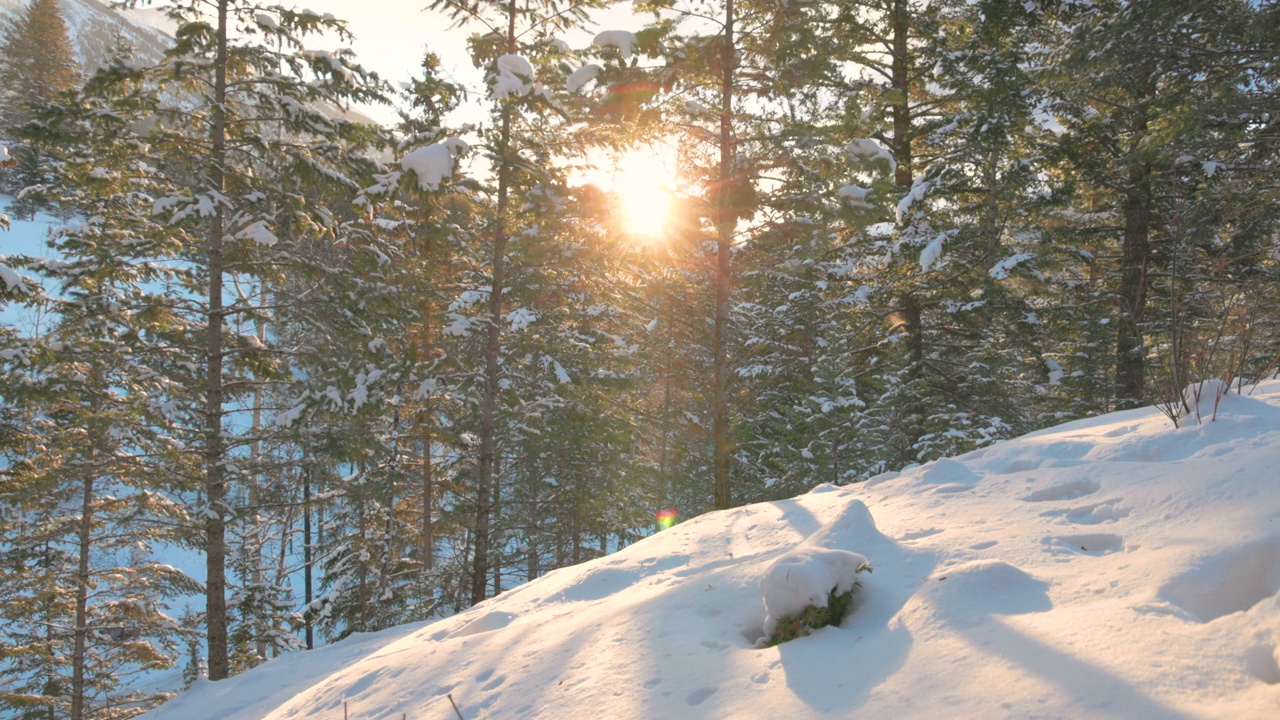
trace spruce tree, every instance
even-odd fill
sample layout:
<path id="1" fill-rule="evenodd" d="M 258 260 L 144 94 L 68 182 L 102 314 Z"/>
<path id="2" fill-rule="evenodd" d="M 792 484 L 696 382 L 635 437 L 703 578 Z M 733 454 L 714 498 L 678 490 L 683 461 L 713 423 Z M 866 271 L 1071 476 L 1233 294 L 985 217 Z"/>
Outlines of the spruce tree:
<path id="1" fill-rule="evenodd" d="M 51 100 L 59 93 L 77 87 L 80 81 L 78 62 L 57 0 L 32 0 L 26 7 L 4 20 L 0 27 L 0 133 L 12 139 L 14 130 L 32 118 L 32 105 Z"/>
<path id="2" fill-rule="evenodd" d="M 32 0 L 31 4 L 0 22 L 0 138 L 12 141 L 17 139 L 19 128 L 31 119 L 37 108 L 55 98 L 60 93 L 77 87 L 80 82 L 79 65 L 57 0 Z M 26 145 L 13 145 L 10 149 L 13 166 L 0 175 L 0 189 L 16 197 L 27 187 L 39 185 L 45 178 L 42 157 Z M 30 216 L 47 205 L 19 196 L 11 205 L 11 211 L 20 216 Z"/>

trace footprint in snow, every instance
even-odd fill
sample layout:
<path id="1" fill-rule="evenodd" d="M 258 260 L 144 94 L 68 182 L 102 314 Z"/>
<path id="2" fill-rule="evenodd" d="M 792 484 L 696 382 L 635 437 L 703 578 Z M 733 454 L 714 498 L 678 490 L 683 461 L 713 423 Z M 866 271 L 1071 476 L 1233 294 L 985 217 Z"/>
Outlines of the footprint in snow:
<path id="1" fill-rule="evenodd" d="M 700 688 L 688 694 L 685 699 L 686 703 L 691 706 L 696 706 L 705 701 L 717 692 L 718 688 Z"/>
<path id="2" fill-rule="evenodd" d="M 1109 534 L 1082 534 L 1078 535 L 1046 537 L 1043 542 L 1050 547 L 1050 551 L 1065 549 L 1073 552 L 1099 556 L 1117 552 L 1125 549 L 1123 538 L 1117 535 Z"/>

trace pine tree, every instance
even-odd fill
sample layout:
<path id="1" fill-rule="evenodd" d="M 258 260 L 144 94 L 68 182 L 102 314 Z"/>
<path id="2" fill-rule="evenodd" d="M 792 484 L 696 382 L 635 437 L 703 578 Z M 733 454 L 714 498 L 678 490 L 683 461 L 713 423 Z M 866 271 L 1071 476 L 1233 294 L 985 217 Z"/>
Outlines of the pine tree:
<path id="1" fill-rule="evenodd" d="M 342 211 L 333 198 L 351 197 L 362 184 L 353 178 L 373 166 L 359 148 L 370 133 L 328 111 L 345 98 L 377 99 L 382 86 L 343 53 L 309 52 L 299 41 L 308 34 L 342 29 L 341 23 L 307 11 L 263 10 L 249 3 L 218 2 L 212 25 L 196 3 L 174 5 L 168 11 L 179 24 L 176 46 L 155 66 L 117 62 L 100 77 L 103 84 L 129 87 L 115 118 L 126 118 L 117 143 L 120 166 L 147 173 L 152 183 L 132 204 L 100 218 L 104 226 L 132 228 L 155 239 L 183 271 L 175 275 L 175 290 L 182 298 L 172 309 L 166 377 L 180 389 L 171 412 L 191 472 L 184 477 L 201 490 L 186 496 L 192 520 L 203 528 L 201 547 L 206 556 L 206 620 L 210 678 L 221 679 L 231 671 L 227 630 L 234 625 L 229 609 L 229 522 L 255 491 L 268 454 L 254 450 L 281 426 L 271 414 L 289 409 L 264 407 L 257 400 L 266 386 L 286 380 L 287 348 L 274 354 L 262 339 L 259 322 L 270 325 L 280 308 L 266 302 L 286 269 L 317 282 L 332 269 L 307 256 L 308 242 L 342 241 Z M 246 584 L 255 587 L 262 566 L 254 557 L 244 569 Z M 250 29 L 234 39 L 227 36 L 231 21 Z M 265 412 L 261 424 L 235 422 Z M 342 193 L 313 194 L 320 187 L 341 189 Z"/>
<path id="2" fill-rule="evenodd" d="M 514 0 L 485 0 L 462 2 L 435 0 L 428 7 L 446 12 L 461 23 L 475 22 L 489 29 L 472 43 L 473 61 L 487 71 L 492 109 L 492 126 L 486 130 L 484 143 L 496 180 L 488 200 L 491 230 L 487 239 L 491 251 L 487 265 L 487 282 L 477 288 L 485 298 L 485 315 L 479 322 L 484 332 L 482 386 L 479 402 L 478 453 L 475 471 L 474 549 L 470 582 L 472 604 L 479 603 L 487 596 L 490 582 L 494 498 L 500 495 L 498 438 L 503 407 L 501 358 L 504 349 L 503 328 L 510 310 L 506 297 L 515 267 L 508 267 L 508 254 L 517 244 L 527 202 L 513 195 L 555 186 L 545 180 L 551 172 L 550 161 L 557 153 L 552 148 L 564 147 L 565 137 L 556 138 L 550 127 L 538 122 L 549 117 L 547 102 L 550 86 L 538 81 L 535 65 L 560 53 L 550 34 L 582 24 L 588 10 L 601 4 L 593 1 L 563 7 L 557 2 L 537 2 L 523 6 Z"/>
<path id="3" fill-rule="evenodd" d="M 0 132 L 12 139 L 14 130 L 32 118 L 32 106 L 53 99 L 58 93 L 78 87 L 80 81 L 79 68 L 62 13 L 56 0 L 32 0 L 23 10 L 5 19 L 0 27 L 0 96 Z"/>
<path id="4" fill-rule="evenodd" d="M 60 93 L 77 87 L 80 82 L 79 66 L 57 0 L 33 0 L 27 7 L 0 22 L 0 138 L 16 139 L 19 128 L 30 120 L 38 107 L 53 100 Z M 40 184 L 44 178 L 42 157 L 24 144 L 9 148 L 15 165 L 0 175 L 0 189 L 16 198 L 9 210 L 20 216 L 31 216 L 43 206 L 19 195 L 22 189 Z"/>
<path id="5" fill-rule="evenodd" d="M 52 182 L 44 191 L 86 218 L 59 231 L 51 242 L 57 261 L 32 261 L 32 267 L 59 284 L 59 297 L 46 301 L 55 323 L 35 336 L 22 368 L 29 381 L 11 400 L 25 411 L 33 437 L 6 473 L 4 490 L 25 540 L 13 559 L 34 569 L 34 581 L 57 594 L 34 606 L 19 601 L 24 589 L 7 586 L 3 612 L 15 629 L 49 625 L 57 614 L 57 632 L 47 631 L 38 656 L 50 667 L 36 668 L 18 651 L 11 669 L 30 689 L 3 698 L 12 708 L 36 704 L 65 709 L 74 719 L 109 716 L 122 704 L 143 708 L 165 697 L 127 689 L 134 675 L 172 666 L 187 629 L 165 611 L 167 599 L 198 591 L 198 583 L 152 557 L 154 544 L 177 545 L 187 540 L 180 532 L 187 519 L 182 504 L 184 468 L 168 410 L 174 394 L 167 365 L 172 339 L 175 270 L 164 262 L 173 250 L 149 223 L 123 224 L 116 221 L 148 214 L 149 167 L 131 162 L 128 131 L 118 112 L 127 116 L 132 103 L 126 96 L 111 94 L 122 86 L 91 84 L 87 90 L 45 108 L 38 117 L 40 133 L 32 138 L 39 152 L 58 155 Z"/>

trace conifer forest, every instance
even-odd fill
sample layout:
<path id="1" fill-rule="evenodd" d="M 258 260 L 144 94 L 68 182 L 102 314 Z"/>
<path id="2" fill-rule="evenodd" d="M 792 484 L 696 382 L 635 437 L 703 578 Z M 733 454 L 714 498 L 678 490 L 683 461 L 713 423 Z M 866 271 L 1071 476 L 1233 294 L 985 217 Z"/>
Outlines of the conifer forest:
<path id="1" fill-rule="evenodd" d="M 1238 384 L 1276 375 L 1280 341 L 1280 4 L 1263 0 L 635 0 L 628 30 L 598 24 L 610 0 L 422 0 L 405 22 L 450 24 L 465 37 L 482 85 L 459 81 L 428 46 L 398 83 L 366 70 L 351 50 L 315 50 L 312 41 L 348 32 L 334 16 L 257 0 L 123 0 L 118 7 L 161 10 L 176 29 L 161 52 L 143 52 L 119 35 L 93 68 L 77 59 L 65 9 L 88 0 L 30 0 L 0 22 L 0 190 L 8 207 L 0 243 L 0 718 L 131 718 L 202 676 L 217 681 L 283 654 L 398 624 L 455 613 L 550 571 L 609 553 L 681 520 L 966 452 L 1066 420 L 1153 404 L 1178 419 L 1187 384 L 1211 378 Z M 13 251 L 6 230 L 34 217 L 48 220 L 47 252 Z M 663 158 L 669 179 L 620 170 L 609 185 L 600 169 L 638 153 Z M 397 122 L 373 123 L 351 108 L 393 107 Z"/>

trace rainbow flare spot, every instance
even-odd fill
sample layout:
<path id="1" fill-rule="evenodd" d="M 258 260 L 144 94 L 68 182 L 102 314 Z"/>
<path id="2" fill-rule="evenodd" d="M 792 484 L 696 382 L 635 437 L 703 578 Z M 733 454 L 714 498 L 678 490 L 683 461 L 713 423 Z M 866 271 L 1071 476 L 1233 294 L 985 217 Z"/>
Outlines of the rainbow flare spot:
<path id="1" fill-rule="evenodd" d="M 658 511 L 655 516 L 658 528 L 662 530 L 668 529 L 673 526 L 676 522 L 677 513 L 674 509 L 668 508 Z"/>

